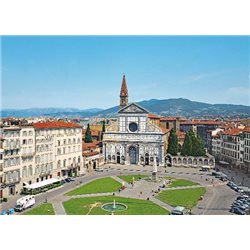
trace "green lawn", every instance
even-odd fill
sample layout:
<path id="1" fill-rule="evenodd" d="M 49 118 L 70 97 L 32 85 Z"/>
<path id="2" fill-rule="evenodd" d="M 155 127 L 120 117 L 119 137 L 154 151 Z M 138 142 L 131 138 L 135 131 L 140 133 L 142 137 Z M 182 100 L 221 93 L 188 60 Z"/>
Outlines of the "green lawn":
<path id="1" fill-rule="evenodd" d="M 65 210 L 68 215 L 84 215 L 88 214 L 93 215 L 107 215 L 111 212 L 104 211 L 101 207 L 103 204 L 111 202 L 115 199 L 116 203 L 120 202 L 124 204 L 128 207 L 125 211 L 117 212 L 114 214 L 125 215 L 160 215 L 169 214 L 169 212 L 157 205 L 150 201 L 128 198 L 108 196 L 102 196 L 98 197 L 76 198 L 70 200 L 63 203 Z"/>
<path id="2" fill-rule="evenodd" d="M 184 189 L 178 190 L 167 190 L 160 192 L 158 196 L 156 198 L 174 207 L 177 206 L 183 206 L 190 209 L 196 205 L 200 197 L 200 196 L 204 196 L 206 189 L 203 187 L 199 188 Z"/>
<path id="3" fill-rule="evenodd" d="M 146 175 L 142 175 L 138 174 L 140 175 L 124 175 L 118 176 L 119 178 L 129 183 L 131 183 L 133 179 L 134 176 L 134 180 L 137 181 L 141 179 L 142 178 L 149 177 Z"/>
<path id="4" fill-rule="evenodd" d="M 188 180 L 182 179 L 178 179 L 173 178 L 169 179 L 171 180 L 170 186 L 169 184 L 168 187 L 175 187 L 186 186 L 199 185 L 199 184 Z"/>
<path id="5" fill-rule="evenodd" d="M 51 203 L 44 203 L 40 205 L 39 206 L 32 209 L 22 214 L 27 215 L 55 215 L 55 213 L 53 207 Z"/>
<path id="6" fill-rule="evenodd" d="M 110 177 L 105 177 L 107 178 L 103 178 L 92 181 L 91 182 L 73 190 L 67 193 L 67 195 L 79 195 L 84 194 L 99 193 L 116 192 L 121 187 L 121 183 L 118 182 L 114 180 L 114 179 Z"/>

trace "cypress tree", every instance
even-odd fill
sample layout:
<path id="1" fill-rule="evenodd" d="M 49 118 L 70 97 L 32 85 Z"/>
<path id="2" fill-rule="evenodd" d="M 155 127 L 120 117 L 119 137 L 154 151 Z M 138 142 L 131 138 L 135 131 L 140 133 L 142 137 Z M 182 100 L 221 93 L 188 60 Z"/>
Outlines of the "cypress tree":
<path id="1" fill-rule="evenodd" d="M 171 154 L 172 155 L 177 155 L 178 151 L 178 139 L 176 133 L 174 129 L 171 129 L 170 134 L 168 141 L 168 146 L 167 153 Z"/>
<path id="2" fill-rule="evenodd" d="M 93 141 L 90 128 L 89 124 L 88 123 L 85 135 L 85 141 L 84 139 L 85 143 L 92 143 Z"/>
<path id="3" fill-rule="evenodd" d="M 191 155 L 192 149 L 192 142 L 191 138 L 190 131 L 188 131 L 185 136 L 184 144 L 183 144 L 181 152 L 181 155 L 186 156 L 187 156 Z"/>
<path id="4" fill-rule="evenodd" d="M 103 140 L 103 134 L 105 131 L 106 130 L 105 125 L 105 121 L 104 119 L 102 127 L 101 140 Z"/>
<path id="5" fill-rule="evenodd" d="M 181 155 L 186 156 L 205 156 L 206 152 L 205 151 L 204 144 L 200 136 L 195 134 L 192 130 L 191 130 L 186 133 L 186 134 L 183 146 L 182 145 Z"/>
<path id="6" fill-rule="evenodd" d="M 192 148 L 190 154 L 190 156 L 198 156 L 199 152 L 199 143 L 197 137 L 193 131 L 191 129 L 190 134 L 190 136 L 192 144 Z"/>
<path id="7" fill-rule="evenodd" d="M 178 144 L 178 152 L 181 152 L 182 148 L 182 145 L 180 144 Z"/>
<path id="8" fill-rule="evenodd" d="M 206 154 L 206 153 L 203 140 L 202 139 L 199 135 L 197 135 L 197 139 L 198 149 L 198 156 L 205 156 Z"/>

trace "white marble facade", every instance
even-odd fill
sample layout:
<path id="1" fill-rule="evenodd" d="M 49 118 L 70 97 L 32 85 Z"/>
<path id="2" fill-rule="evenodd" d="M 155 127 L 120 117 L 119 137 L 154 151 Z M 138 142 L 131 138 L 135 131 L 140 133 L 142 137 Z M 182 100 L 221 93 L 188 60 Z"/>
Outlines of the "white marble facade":
<path id="1" fill-rule="evenodd" d="M 118 113 L 118 121 L 113 123 L 109 126 L 107 128 L 103 138 L 103 151 L 106 163 L 112 163 L 130 165 L 154 165 L 154 156 L 156 158 L 158 165 L 163 166 L 164 164 L 164 140 L 162 130 L 158 127 L 149 122 L 148 115 L 149 112 L 135 103 L 131 103 L 123 108 Z"/>

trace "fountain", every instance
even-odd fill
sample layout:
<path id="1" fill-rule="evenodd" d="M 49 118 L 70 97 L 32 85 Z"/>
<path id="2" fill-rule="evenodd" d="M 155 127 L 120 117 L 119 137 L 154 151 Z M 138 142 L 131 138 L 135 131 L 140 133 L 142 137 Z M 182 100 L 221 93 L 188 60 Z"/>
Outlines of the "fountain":
<path id="1" fill-rule="evenodd" d="M 125 204 L 119 203 L 118 204 L 115 200 L 115 198 L 112 203 L 107 203 L 103 205 L 102 206 L 101 208 L 106 211 L 111 212 L 111 214 L 114 214 L 114 212 L 119 212 L 123 211 L 127 209 L 127 206 Z"/>

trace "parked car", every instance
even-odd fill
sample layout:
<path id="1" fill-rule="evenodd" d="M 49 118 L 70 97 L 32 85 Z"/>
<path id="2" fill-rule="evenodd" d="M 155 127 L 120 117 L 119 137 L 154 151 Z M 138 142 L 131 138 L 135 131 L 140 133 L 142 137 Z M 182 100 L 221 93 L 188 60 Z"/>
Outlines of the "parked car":
<path id="1" fill-rule="evenodd" d="M 8 212 L 7 210 L 8 215 L 14 215 L 15 213 L 15 212 L 14 208 L 10 208 L 9 210 L 8 208 Z"/>
<path id="2" fill-rule="evenodd" d="M 224 175 L 222 172 L 213 172 L 215 177 L 218 178 L 219 178 Z"/>
<path id="3" fill-rule="evenodd" d="M 238 196 L 237 199 L 238 200 L 245 200 L 249 199 L 249 196 L 247 195 L 240 195 L 242 196 Z"/>
<path id="4" fill-rule="evenodd" d="M 225 175 L 223 175 L 219 177 L 220 180 L 224 182 L 228 180 L 228 177 Z"/>
<path id="5" fill-rule="evenodd" d="M 63 180 L 67 183 L 70 182 L 75 181 L 73 178 L 69 177 L 68 177 Z"/>
<path id="6" fill-rule="evenodd" d="M 231 207 L 230 212 L 240 215 L 245 215 L 246 213 L 246 212 L 239 208 L 235 207 L 236 208 L 232 208 Z"/>
<path id="7" fill-rule="evenodd" d="M 189 215 L 190 214 L 190 210 L 189 210 L 184 207 L 178 206 L 176 207 L 171 211 L 171 215 Z"/>
<path id="8" fill-rule="evenodd" d="M 0 215 L 7 215 L 7 213 L 4 209 L 3 211 L 1 211 Z"/>

